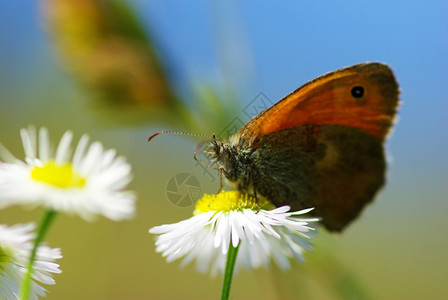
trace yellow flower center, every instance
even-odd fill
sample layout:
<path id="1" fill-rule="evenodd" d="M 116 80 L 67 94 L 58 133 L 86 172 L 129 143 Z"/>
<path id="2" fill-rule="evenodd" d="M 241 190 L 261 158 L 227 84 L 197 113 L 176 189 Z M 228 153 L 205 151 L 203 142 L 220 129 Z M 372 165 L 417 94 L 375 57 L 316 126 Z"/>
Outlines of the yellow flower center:
<path id="1" fill-rule="evenodd" d="M 242 194 L 237 191 L 223 191 L 218 194 L 211 195 L 205 194 L 196 204 L 193 214 L 196 215 L 210 211 L 221 211 L 226 212 L 246 209 L 257 210 L 257 201 L 254 197 L 247 194 Z M 260 209 L 266 209 L 266 210 L 275 208 L 275 206 L 265 198 L 258 196 L 258 203 Z"/>
<path id="2" fill-rule="evenodd" d="M 36 166 L 32 169 L 31 174 L 31 178 L 37 181 L 43 182 L 60 188 L 80 188 L 84 186 L 86 182 L 86 179 L 76 172 L 72 167 L 71 163 L 57 164 L 53 161 L 49 161 L 42 166 Z"/>

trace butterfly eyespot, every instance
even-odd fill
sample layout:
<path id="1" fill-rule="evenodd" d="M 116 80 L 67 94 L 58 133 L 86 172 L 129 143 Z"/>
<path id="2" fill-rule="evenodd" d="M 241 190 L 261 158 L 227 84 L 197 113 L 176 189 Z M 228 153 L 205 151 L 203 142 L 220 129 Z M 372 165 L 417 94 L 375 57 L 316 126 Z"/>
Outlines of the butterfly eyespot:
<path id="1" fill-rule="evenodd" d="M 354 86 L 351 91 L 351 95 L 355 98 L 362 98 L 364 94 L 364 88 L 361 86 Z"/>

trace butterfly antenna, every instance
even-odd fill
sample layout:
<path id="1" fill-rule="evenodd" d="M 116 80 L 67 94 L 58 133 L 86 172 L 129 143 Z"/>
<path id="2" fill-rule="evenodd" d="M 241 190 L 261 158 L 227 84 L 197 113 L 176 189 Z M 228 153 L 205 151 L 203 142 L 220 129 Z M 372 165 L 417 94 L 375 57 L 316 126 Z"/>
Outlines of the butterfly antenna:
<path id="1" fill-rule="evenodd" d="M 186 135 L 202 137 L 210 138 L 211 137 L 206 135 L 195 133 L 186 132 L 178 131 L 163 131 L 155 133 L 148 137 L 147 141 L 149 142 L 150 141 L 155 137 L 162 134 L 169 134 Z"/>

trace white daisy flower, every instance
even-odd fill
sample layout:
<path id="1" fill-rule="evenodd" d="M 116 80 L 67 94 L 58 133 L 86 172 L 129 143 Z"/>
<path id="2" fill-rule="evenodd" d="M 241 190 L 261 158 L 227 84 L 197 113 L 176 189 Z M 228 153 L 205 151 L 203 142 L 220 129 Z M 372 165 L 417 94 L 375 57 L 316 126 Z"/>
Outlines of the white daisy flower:
<path id="1" fill-rule="evenodd" d="M 35 127 L 20 130 L 25 154 L 24 162 L 17 159 L 4 147 L 0 143 L 0 157 L 4 162 L 0 162 L 0 209 L 13 204 L 42 205 L 53 210 L 76 214 L 87 220 L 91 220 L 99 214 L 113 220 L 119 220 L 132 217 L 134 210 L 134 194 L 123 190 L 131 180 L 131 168 L 124 158 L 116 156 L 116 150 L 104 150 L 101 143 L 95 142 L 88 147 L 88 136 L 83 134 L 72 156 L 70 149 L 73 135 L 69 130 L 63 135 L 55 152 L 51 150 L 48 132 L 46 128 L 40 128 L 38 138 Z"/>
<path id="2" fill-rule="evenodd" d="M 271 257 L 282 270 L 289 269 L 291 257 L 303 262 L 303 250 L 311 251 L 309 242 L 310 234 L 314 229 L 307 223 L 318 221 L 318 217 L 305 219 L 296 217 L 308 212 L 313 209 L 307 209 L 295 212 L 289 212 L 290 206 L 276 208 L 267 200 L 259 199 L 260 209 L 257 213 L 257 204 L 255 198 L 235 191 L 229 192 L 222 192 L 216 195 L 206 195 L 198 201 L 192 218 L 176 223 L 154 227 L 149 230 L 150 233 L 159 235 L 156 241 L 156 251 L 161 253 L 170 262 L 179 258 L 183 257 L 182 266 L 196 259 L 197 270 L 201 272 L 209 271 L 213 275 L 224 273 L 229 245 L 236 247 L 240 244 L 235 268 L 243 267 L 247 269 L 269 266 Z"/>
<path id="3" fill-rule="evenodd" d="M 0 225 L 0 299 L 19 299 L 20 286 L 23 278 L 26 272 L 26 268 L 31 252 L 33 245 L 32 241 L 34 238 L 34 225 L 30 223 L 11 226 Z M 38 281 L 44 284 L 53 285 L 55 282 L 50 273 L 61 273 L 60 266 L 52 261 L 62 258 L 60 249 L 41 246 L 37 249 L 36 259 L 34 263 L 32 278 L 33 278 L 29 295 L 29 299 L 38 299 L 38 296 L 42 297 L 46 295 L 46 289 L 35 282 Z"/>

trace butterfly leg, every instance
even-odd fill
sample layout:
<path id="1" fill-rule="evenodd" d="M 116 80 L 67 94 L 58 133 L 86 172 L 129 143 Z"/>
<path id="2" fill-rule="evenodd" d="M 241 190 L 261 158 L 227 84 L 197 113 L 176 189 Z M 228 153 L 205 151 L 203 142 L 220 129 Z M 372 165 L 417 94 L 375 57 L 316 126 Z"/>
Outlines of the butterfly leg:
<path id="1" fill-rule="evenodd" d="M 249 177 L 253 187 L 253 194 L 255 198 L 257 207 L 257 209 L 256 213 L 258 213 L 260 211 L 260 207 L 259 203 L 255 186 L 254 181 L 253 169 L 252 169 L 251 165 L 248 165 L 248 169 L 247 169 L 249 173 Z"/>
<path id="2" fill-rule="evenodd" d="M 220 181 L 220 185 L 219 189 L 217 193 L 218 194 L 220 193 L 223 187 L 223 175 L 225 171 L 223 167 L 220 167 L 219 169 Z"/>
<path id="3" fill-rule="evenodd" d="M 253 190 L 254 196 L 256 201 L 257 209 L 256 213 L 259 213 L 260 209 L 259 201 L 258 200 L 256 190 L 254 186 Z"/>

